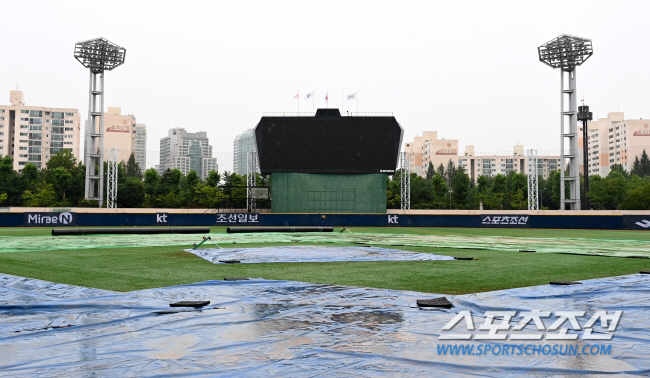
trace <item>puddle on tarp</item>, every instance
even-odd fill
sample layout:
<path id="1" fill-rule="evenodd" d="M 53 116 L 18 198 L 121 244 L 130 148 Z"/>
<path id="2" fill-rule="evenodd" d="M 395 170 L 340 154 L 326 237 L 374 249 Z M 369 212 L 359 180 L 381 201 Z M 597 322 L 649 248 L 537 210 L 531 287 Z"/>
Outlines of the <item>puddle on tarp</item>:
<path id="1" fill-rule="evenodd" d="M 345 247 L 323 246 L 278 246 L 276 247 L 250 248 L 234 248 L 185 250 L 213 263 L 219 263 L 226 260 L 237 260 L 243 263 L 299 262 L 383 261 L 413 261 L 436 260 L 454 260 L 452 256 L 446 256 L 373 247 Z"/>
<path id="2" fill-rule="evenodd" d="M 471 249 L 481 249 L 505 251 L 534 250 L 540 253 L 568 253 L 622 257 L 631 256 L 641 256 L 650 257 L 647 240 L 579 238 L 566 238 L 495 236 L 424 235 L 377 233 L 335 233 L 283 233 L 237 234 L 213 233 L 206 235 L 221 246 L 254 243 L 292 243 L 297 242 L 333 245 L 347 243 L 365 244 L 383 247 L 396 246 Z M 202 235 L 170 234 L 154 235 L 97 235 L 42 237 L 0 237 L 0 252 L 21 252 L 104 248 L 169 246 L 186 245 L 189 249 L 194 244 L 202 241 Z M 207 248 L 211 244 L 203 244 Z"/>
<path id="3" fill-rule="evenodd" d="M 0 287 L 0 374 L 15 376 L 92 375 L 116 376 L 183 375 L 310 376 L 374 376 L 378 375 L 439 376 L 471 375 L 475 376 L 595 374 L 604 373 L 650 374 L 650 276 L 634 275 L 584 281 L 582 285 L 564 286 L 548 285 L 458 296 L 445 296 L 456 306 L 451 309 L 420 309 L 415 306 L 416 299 L 431 298 L 436 295 L 413 292 L 265 280 L 235 281 L 215 281 L 123 293 L 98 290 L 94 293 L 70 286 L 4 275 Z M 484 322 L 484 311 L 586 311 L 588 316 L 599 310 L 624 311 L 612 340 L 589 343 L 612 346 L 610 355 L 442 355 L 437 352 L 440 345 L 522 344 L 527 342 L 510 340 L 488 341 L 460 341 L 438 340 L 442 329 L 462 309 L 472 312 L 477 329 Z M 169 303 L 182 300 L 210 300 L 211 304 L 199 310 L 183 309 L 162 315 L 157 312 L 170 310 Z M 554 342 L 580 348 L 588 343 L 584 340 Z M 523 331 L 537 331 L 532 321 Z M 512 325 L 522 319 L 514 317 Z M 533 343 L 553 343 L 547 340 Z"/>

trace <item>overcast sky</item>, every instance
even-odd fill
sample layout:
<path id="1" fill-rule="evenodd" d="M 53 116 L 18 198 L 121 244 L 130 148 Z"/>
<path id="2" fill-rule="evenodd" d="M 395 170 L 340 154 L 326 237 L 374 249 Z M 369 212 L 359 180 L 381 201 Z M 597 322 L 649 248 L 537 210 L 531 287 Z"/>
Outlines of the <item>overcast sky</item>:
<path id="1" fill-rule="evenodd" d="M 106 106 L 121 106 L 123 114 L 133 114 L 148 127 L 148 168 L 158 163 L 159 141 L 172 126 L 207 132 L 221 171 L 232 170 L 232 141 L 238 133 L 255 126 L 264 112 L 293 112 L 299 110 L 294 95 L 300 91 L 300 111 L 312 111 L 312 103 L 303 97 L 314 89 L 316 108 L 325 106 L 325 94 L 329 92 L 329 106 L 356 112 L 356 102 L 340 98 L 358 91 L 358 109 L 362 112 L 392 112 L 405 130 L 404 142 L 427 130 L 437 130 L 440 138 L 458 139 L 461 153 L 467 144 L 474 144 L 477 153 L 510 153 L 517 142 L 543 153 L 559 154 L 560 73 L 538 61 L 537 47 L 563 33 L 593 39 L 594 55 L 576 70 L 578 94 L 599 118 L 612 111 L 624 111 L 626 119 L 650 118 L 649 95 L 650 1 L 544 1 L 533 4 L 528 1 L 253 1 L 14 1 L 0 0 L 0 104 L 9 104 L 9 91 L 19 85 L 28 105 L 78 108 L 84 121 L 88 114 L 88 71 L 73 58 L 74 43 L 101 36 L 127 49 L 125 64 L 106 74 Z"/>

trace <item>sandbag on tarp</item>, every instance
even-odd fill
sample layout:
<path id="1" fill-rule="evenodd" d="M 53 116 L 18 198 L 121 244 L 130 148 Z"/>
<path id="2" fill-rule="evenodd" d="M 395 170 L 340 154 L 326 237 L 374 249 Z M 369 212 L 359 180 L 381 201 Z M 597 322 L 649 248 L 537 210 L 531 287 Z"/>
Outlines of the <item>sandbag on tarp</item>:
<path id="1" fill-rule="evenodd" d="M 444 295 L 455 305 L 452 309 L 419 309 L 416 300 L 437 297 L 426 293 L 265 280 L 216 281 L 85 298 L 40 301 L 37 295 L 14 297 L 12 305 L 0 305 L 0 373 L 9 376 L 99 375 L 110 376 L 188 375 L 305 376 L 499 376 L 532 375 L 553 376 L 577 374 L 622 373 L 645 376 L 650 373 L 650 315 L 647 304 L 650 297 L 649 278 L 643 274 L 586 281 L 574 286 L 541 286 L 459 296 Z M 607 355 L 565 355 L 441 354 L 440 346 L 498 346 L 530 343 L 543 345 L 551 341 L 480 340 L 460 341 L 440 340 L 444 326 L 463 311 L 469 311 L 477 325 L 474 334 L 489 332 L 479 329 L 487 311 L 586 311 L 587 319 L 598 310 L 625 311 L 610 341 L 571 340 L 553 342 L 571 346 L 598 345 L 611 347 Z M 170 310 L 169 303 L 184 300 L 210 300 L 211 304 L 202 309 Z M 539 332 L 532 321 L 521 332 Z M 596 322 L 593 334 L 606 334 Z M 517 315 L 511 321 L 513 326 L 522 319 Z M 43 329 L 48 325 L 61 325 L 65 327 Z M 0 292 L 8 292 L 7 288 L 0 285 Z M 457 325 L 452 332 L 463 332 Z"/>
<path id="2" fill-rule="evenodd" d="M 437 260 L 453 260 L 453 257 L 439 255 L 373 247 L 364 247 L 300 246 L 272 246 L 274 247 L 254 248 L 191 249 L 185 250 L 213 263 L 220 263 L 224 261 L 236 260 L 242 263 L 300 262 L 326 262 L 349 261 L 414 261 Z"/>

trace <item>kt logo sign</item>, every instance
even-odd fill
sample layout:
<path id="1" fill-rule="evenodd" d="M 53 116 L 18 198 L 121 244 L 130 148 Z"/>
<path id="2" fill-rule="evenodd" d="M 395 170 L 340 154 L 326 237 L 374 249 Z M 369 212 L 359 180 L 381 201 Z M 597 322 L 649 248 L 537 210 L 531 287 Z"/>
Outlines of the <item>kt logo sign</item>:
<path id="1" fill-rule="evenodd" d="M 388 224 L 399 224 L 399 216 L 397 215 L 388 215 Z"/>
<path id="2" fill-rule="evenodd" d="M 156 225 L 168 225 L 168 213 L 156 213 Z"/>

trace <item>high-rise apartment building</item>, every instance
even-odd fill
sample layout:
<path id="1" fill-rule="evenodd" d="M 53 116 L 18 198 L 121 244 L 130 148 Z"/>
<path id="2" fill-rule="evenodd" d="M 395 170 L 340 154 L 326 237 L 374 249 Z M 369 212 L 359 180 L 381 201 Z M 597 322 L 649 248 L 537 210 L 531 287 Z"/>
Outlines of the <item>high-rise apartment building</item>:
<path id="1" fill-rule="evenodd" d="M 113 148 L 118 149 L 118 160 L 127 162 L 132 152 L 142 172 L 146 169 L 146 125 L 141 123 L 136 123 L 136 117 L 133 115 L 121 115 L 121 107 L 108 107 L 108 111 L 104 115 L 104 158 L 108 159 L 108 151 Z"/>
<path id="2" fill-rule="evenodd" d="M 236 136 L 236 137 L 233 143 L 233 173 L 236 173 L 240 175 L 247 175 L 248 152 L 256 152 L 256 147 L 253 129 L 249 129 L 244 132 Z M 256 171 L 259 172 L 259 164 L 256 164 Z"/>
<path id="3" fill-rule="evenodd" d="M 426 177 L 427 170 L 430 162 L 436 171 L 441 163 L 446 170 L 450 159 L 457 167 L 463 167 L 474 182 L 480 175 L 493 176 L 500 174 L 506 175 L 513 171 L 527 175 L 527 158 L 522 145 L 514 146 L 512 155 L 487 155 L 475 156 L 473 144 L 466 146 L 464 156 L 459 156 L 458 149 L 458 140 L 448 139 L 438 139 L 437 131 L 425 131 L 422 136 L 416 136 L 413 142 L 405 143 L 404 151 L 412 153 L 411 166 L 411 172 L 415 173 L 422 177 Z M 547 178 L 551 171 L 559 169 L 560 165 L 560 156 L 538 156 L 538 175 Z"/>
<path id="4" fill-rule="evenodd" d="M 430 162 L 436 170 L 441 163 L 446 167 L 449 160 L 455 161 L 458 154 L 458 140 L 454 140 L 438 139 L 436 131 L 425 131 L 422 136 L 416 136 L 413 142 L 405 143 L 405 152 L 412 152 L 411 167 L 411 172 L 415 173 L 422 177 L 426 177 L 426 173 Z"/>
<path id="5" fill-rule="evenodd" d="M 650 154 L 650 119 L 624 120 L 624 112 L 610 112 L 606 118 L 602 118 L 588 123 L 588 162 L 590 174 L 598 174 L 604 178 L 610 173 L 612 164 L 621 164 L 625 170 L 630 171 L 636 158 L 640 159 L 644 149 Z"/>
<path id="6" fill-rule="evenodd" d="M 10 92 L 10 105 L 0 105 L 0 157 L 9 156 L 13 158 L 13 170 L 20 170 L 28 163 L 36 165 L 39 169 L 44 168 L 48 160 L 54 155 L 64 150 L 70 150 L 76 158 L 80 160 L 80 118 L 78 109 L 70 108 L 54 108 L 39 106 L 26 106 L 23 91 L 14 90 Z"/>
<path id="7" fill-rule="evenodd" d="M 482 175 L 492 177 L 500 174 L 507 175 L 512 171 L 523 174 L 528 174 L 528 160 L 522 145 L 516 145 L 514 146 L 512 155 L 485 155 L 475 156 L 474 151 L 474 146 L 470 145 L 465 147 L 464 156 L 458 158 L 457 165 L 463 167 L 473 181 Z M 538 156 L 537 170 L 537 174 L 545 179 L 549 177 L 549 173 L 560 168 L 560 156 Z"/>
<path id="8" fill-rule="evenodd" d="M 174 128 L 169 130 L 167 137 L 161 138 L 160 143 L 160 159 L 159 172 L 163 172 L 167 169 L 179 169 L 183 175 L 186 175 L 192 170 L 196 171 L 200 178 L 205 179 L 210 171 L 218 171 L 217 159 L 212 157 L 212 148 L 209 144 L 206 132 L 189 133 L 183 128 Z"/>
<path id="9" fill-rule="evenodd" d="M 147 134 L 146 125 L 141 123 L 135 123 L 135 142 L 132 148 L 135 155 L 135 159 L 139 166 L 142 173 L 146 170 L 146 146 Z"/>

